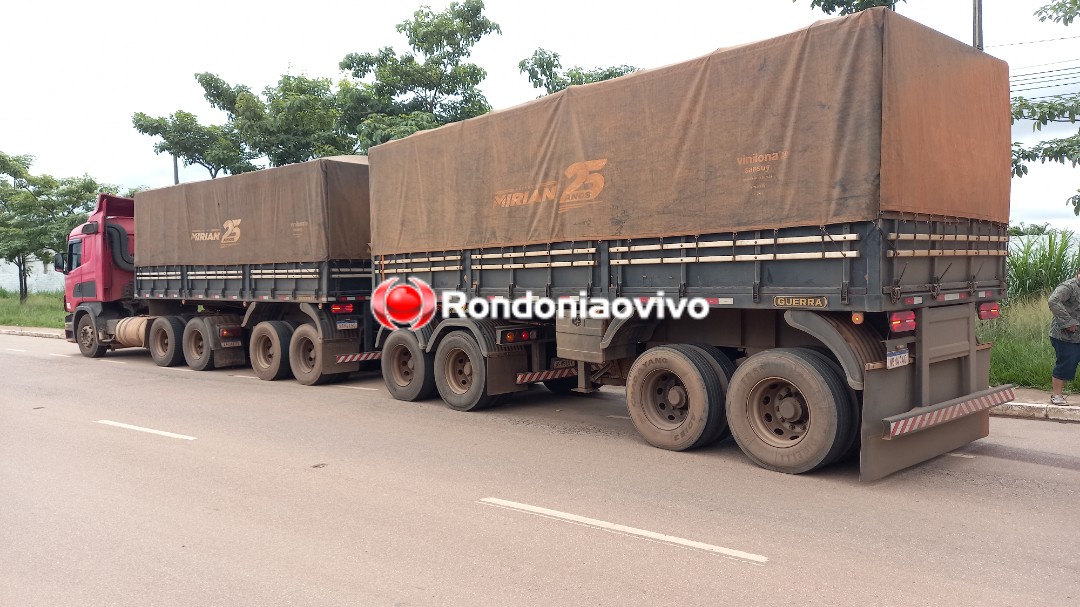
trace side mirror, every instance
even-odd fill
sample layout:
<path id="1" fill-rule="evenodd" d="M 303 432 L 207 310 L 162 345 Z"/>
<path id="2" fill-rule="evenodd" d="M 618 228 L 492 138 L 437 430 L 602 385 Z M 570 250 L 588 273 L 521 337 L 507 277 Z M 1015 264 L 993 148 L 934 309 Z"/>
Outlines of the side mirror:
<path id="1" fill-rule="evenodd" d="M 94 234 L 98 232 L 99 227 L 97 222 L 88 222 L 82 226 L 81 231 L 82 234 Z"/>
<path id="2" fill-rule="evenodd" d="M 65 273 L 66 268 L 65 257 L 64 253 L 56 253 L 53 260 L 54 262 L 54 270 L 57 272 Z"/>

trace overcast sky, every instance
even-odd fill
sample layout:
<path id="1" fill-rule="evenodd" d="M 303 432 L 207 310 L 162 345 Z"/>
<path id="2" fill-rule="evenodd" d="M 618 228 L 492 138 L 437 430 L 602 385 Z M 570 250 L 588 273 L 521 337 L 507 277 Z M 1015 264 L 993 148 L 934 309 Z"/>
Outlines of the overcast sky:
<path id="1" fill-rule="evenodd" d="M 88 174 L 100 181 L 122 185 L 158 187 L 172 184 L 171 158 L 153 154 L 154 139 L 135 132 L 130 121 L 136 111 L 162 117 L 180 109 L 196 113 L 204 123 L 222 123 L 223 116 L 208 107 L 193 74 L 206 71 L 216 73 L 232 84 L 245 84 L 257 92 L 286 73 L 340 79 L 339 62 L 346 54 L 392 46 L 400 53 L 408 50 L 404 36 L 397 33 L 394 25 L 410 18 L 424 0 L 205 1 L 164 2 L 16 0 L 4 6 L 0 56 L 5 58 L 0 80 L 0 152 L 35 156 L 32 171 L 61 177 Z M 810 0 L 670 0 L 650 3 L 621 0 L 485 0 L 487 17 L 502 26 L 502 35 L 489 35 L 476 46 L 472 60 L 489 72 L 481 88 L 496 110 L 534 99 L 539 93 L 518 70 L 517 63 L 539 47 L 560 53 L 564 67 L 624 65 L 650 68 L 690 59 L 720 48 L 784 34 L 828 17 L 809 8 Z M 987 51 L 1009 62 L 1013 76 L 1058 69 L 1056 88 L 1024 92 L 1028 97 L 1080 91 L 1080 62 L 1080 22 L 1069 28 L 1036 20 L 1033 11 L 1050 0 L 984 0 L 984 37 Z M 1026 178 L 1013 180 L 1012 221 L 1050 224 L 1080 231 L 1080 221 L 1063 202 L 1080 187 L 1080 168 L 1036 164 Z M 899 13 L 970 44 L 972 37 L 972 0 L 911 0 L 898 6 Z M 1032 133 L 1030 124 L 1014 125 L 1014 139 L 1034 142 L 1047 134 Z M 201 167 L 182 168 L 181 181 L 201 180 L 209 176 Z M 425 2 L 438 12 L 449 4 L 443 0 Z M 1076 133 L 1074 126 L 1053 131 L 1060 134 Z"/>

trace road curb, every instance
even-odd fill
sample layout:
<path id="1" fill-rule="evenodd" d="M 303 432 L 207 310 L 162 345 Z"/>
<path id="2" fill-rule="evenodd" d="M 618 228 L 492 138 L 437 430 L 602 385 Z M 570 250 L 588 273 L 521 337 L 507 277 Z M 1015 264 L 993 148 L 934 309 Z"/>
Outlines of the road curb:
<path id="1" fill-rule="evenodd" d="M 0 329 L 0 334 L 48 338 L 63 339 L 65 335 L 35 329 L 9 328 Z"/>
<path id="2" fill-rule="evenodd" d="M 1014 402 L 1010 402 L 990 409 L 991 416 L 1066 422 L 1080 423 L 1080 407 Z"/>

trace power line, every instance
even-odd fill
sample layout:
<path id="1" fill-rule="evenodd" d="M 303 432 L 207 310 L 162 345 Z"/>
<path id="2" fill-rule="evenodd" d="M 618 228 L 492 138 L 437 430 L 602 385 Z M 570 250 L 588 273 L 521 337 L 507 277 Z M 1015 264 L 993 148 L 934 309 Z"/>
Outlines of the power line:
<path id="1" fill-rule="evenodd" d="M 1043 99 L 1049 99 L 1064 96 L 1068 96 L 1080 94 L 1080 91 L 1070 93 L 1064 93 L 1053 95 L 1049 95 L 1034 97 L 1025 97 L 1025 100 L 1030 101 L 1035 101 Z"/>
<path id="2" fill-rule="evenodd" d="M 1012 92 L 1019 92 L 1035 90 L 1039 90 L 1061 86 L 1067 86 L 1075 84 L 1080 84 L 1080 78 L 1075 80 L 1071 80 L 1068 82 L 1063 82 L 1059 84 L 1048 84 L 1031 86 L 1027 88 L 1013 89 L 1012 88 Z"/>
<path id="3" fill-rule="evenodd" d="M 1033 79 L 1037 80 L 1051 77 L 1056 74 L 1080 70 L 1080 66 L 1074 66 L 1076 67 L 1061 68 L 1053 70 L 1048 70 L 1021 75 L 1015 75 L 1010 77 L 1010 81 L 1032 80 Z"/>
<path id="4" fill-rule="evenodd" d="M 1065 37 L 1049 39 L 1028 41 L 991 45 L 986 46 L 985 48 L 994 48 L 1008 46 L 1041 43 L 1080 38 L 1080 36 L 1068 36 L 1070 37 Z"/>
<path id="5" fill-rule="evenodd" d="M 1057 82 L 1074 78 L 1080 77 L 1080 73 L 1073 73 L 1056 76 L 1047 77 L 1025 81 L 1011 81 L 1010 86 L 1029 86 L 1041 84 L 1045 85 L 1049 83 Z"/>
<path id="6" fill-rule="evenodd" d="M 1028 69 L 1036 67 L 1042 67 L 1050 65 L 1057 65 L 1059 64 L 1080 61 L 1080 57 L 1076 59 L 1072 59 L 1060 61 L 1052 62 L 1020 67 L 1014 69 L 1017 70 L 1021 70 Z"/>

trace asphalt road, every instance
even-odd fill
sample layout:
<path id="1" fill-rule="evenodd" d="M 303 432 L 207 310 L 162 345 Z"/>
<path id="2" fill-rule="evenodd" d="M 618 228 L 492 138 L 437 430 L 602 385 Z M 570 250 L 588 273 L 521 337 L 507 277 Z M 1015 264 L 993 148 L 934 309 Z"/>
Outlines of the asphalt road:
<path id="1" fill-rule="evenodd" d="M 1080 426 L 994 417 L 990 438 L 875 483 L 859 483 L 854 463 L 799 477 L 772 473 L 752 466 L 730 441 L 698 452 L 672 453 L 650 447 L 633 432 L 620 392 L 557 399 L 539 387 L 497 408 L 477 413 L 456 413 L 438 402 L 402 403 L 388 398 L 377 375 L 358 375 L 344 384 L 319 387 L 256 380 L 247 368 L 199 372 L 155 367 L 145 351 L 120 351 L 97 361 L 80 357 L 73 343 L 0 334 L 0 606 L 193 605 L 958 605 L 1080 605 L 1076 555 L 1080 541 Z"/>

